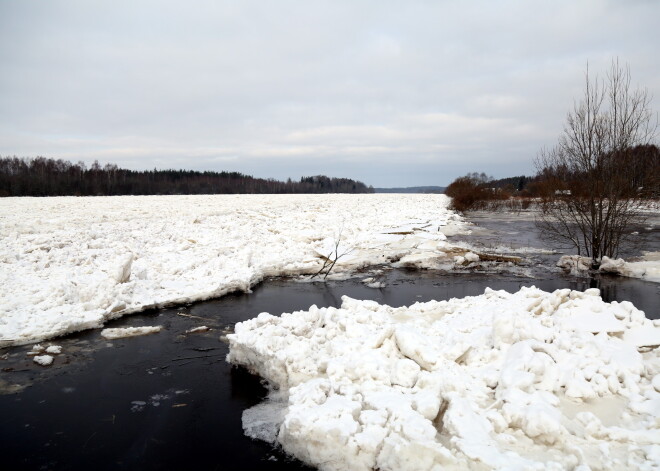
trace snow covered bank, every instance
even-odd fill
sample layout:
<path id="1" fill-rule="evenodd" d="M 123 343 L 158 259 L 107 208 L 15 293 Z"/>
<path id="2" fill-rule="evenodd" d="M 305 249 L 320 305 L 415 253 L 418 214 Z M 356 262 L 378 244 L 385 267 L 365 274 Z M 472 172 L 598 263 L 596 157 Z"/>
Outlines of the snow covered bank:
<path id="1" fill-rule="evenodd" d="M 463 220 L 447 208 L 448 199 L 443 195 L 246 195 L 61 198 L 0 198 L 0 346 L 33 342 L 74 331 L 102 326 L 106 320 L 152 307 L 207 299 L 238 290 L 247 290 L 266 276 L 317 272 L 323 264 L 323 257 L 340 257 L 332 273 L 346 272 L 365 265 L 388 262 L 417 266 L 437 260 L 453 261 L 446 253 L 445 234 L 463 231 Z"/>
<path id="2" fill-rule="evenodd" d="M 481 296 L 395 308 L 345 297 L 341 308 L 315 308 L 276 317 L 266 313 L 236 326 L 235 333 L 228 336 L 231 345 L 228 360 L 266 378 L 282 400 L 263 404 L 244 413 L 244 429 L 251 436 L 278 441 L 287 452 L 322 470 L 539 469 L 656 469 L 660 462 L 660 352 L 647 347 L 660 345 L 660 323 L 649 320 L 629 302 L 603 303 L 597 290 L 544 292 L 535 288 L 523 288 L 515 294 L 487 289 Z"/>
<path id="3" fill-rule="evenodd" d="M 608 257 L 603 257 L 598 271 L 602 273 L 610 273 L 628 277 L 637 278 L 652 282 L 660 283 L 660 252 L 646 252 L 640 260 L 632 262 L 625 261 L 624 259 L 611 259 Z M 572 274 L 577 275 L 585 274 L 590 270 L 591 260 L 589 257 L 583 257 L 575 255 L 569 256 L 562 256 L 556 265 Z"/>

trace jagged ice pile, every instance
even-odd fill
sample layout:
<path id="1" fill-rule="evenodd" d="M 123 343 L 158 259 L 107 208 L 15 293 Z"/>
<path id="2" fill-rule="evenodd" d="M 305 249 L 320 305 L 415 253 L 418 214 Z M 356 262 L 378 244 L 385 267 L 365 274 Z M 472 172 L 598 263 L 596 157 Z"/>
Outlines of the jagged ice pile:
<path id="1" fill-rule="evenodd" d="M 229 361 L 264 377 L 273 388 L 271 401 L 243 413 L 246 434 L 279 443 L 286 452 L 322 470 L 544 469 L 656 469 L 660 464 L 660 352 L 660 329 L 629 302 L 604 303 L 595 288 L 582 293 L 566 289 L 548 293 L 532 287 L 513 294 L 488 289 L 480 296 L 394 308 L 371 301 L 359 301 L 345 297 L 341 308 L 316 308 L 275 317 L 266 313 L 238 325 L 230 338 Z"/>
<path id="2" fill-rule="evenodd" d="M 0 346 L 29 343 L 83 329 L 101 327 L 106 320 L 148 308 L 214 298 L 236 290 L 246 291 L 267 276 L 315 273 L 322 265 L 323 258 L 338 248 L 340 257 L 332 273 L 346 272 L 366 265 L 396 261 L 403 264 L 423 264 L 438 258 L 453 260 L 446 252 L 446 235 L 464 226 L 461 218 L 447 208 L 449 199 L 442 195 L 222 195 L 23 198 L 0 198 Z"/>

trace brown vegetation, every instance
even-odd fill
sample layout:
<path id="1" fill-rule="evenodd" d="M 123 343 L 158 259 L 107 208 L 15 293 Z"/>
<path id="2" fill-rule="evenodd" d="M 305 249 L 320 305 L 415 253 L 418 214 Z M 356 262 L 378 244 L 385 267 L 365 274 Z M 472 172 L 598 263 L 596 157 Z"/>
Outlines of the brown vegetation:
<path id="1" fill-rule="evenodd" d="M 473 173 L 458 178 L 447 187 L 446 194 L 452 197 L 452 208 L 462 212 L 473 210 L 496 210 L 517 211 L 526 210 L 538 203 L 544 210 L 553 202 L 571 195 L 582 198 L 591 193 L 587 182 L 594 176 L 584 172 L 570 172 L 564 167 L 555 167 L 549 166 L 541 168 L 538 174 L 533 177 L 522 176 L 493 180 L 483 174 Z M 660 197 L 660 149 L 657 145 L 647 144 L 637 146 L 609 155 L 604 161 L 609 162 L 610 169 L 607 177 L 612 185 L 616 184 L 621 190 L 621 194 L 630 199 L 654 199 Z"/>
<path id="2" fill-rule="evenodd" d="M 488 184 L 493 180 L 484 174 L 472 173 L 463 177 L 459 177 L 446 188 L 445 194 L 451 197 L 452 201 L 451 205 L 452 209 L 463 212 L 471 210 L 485 209 L 507 200 L 512 194 L 505 189 L 494 187 Z"/>

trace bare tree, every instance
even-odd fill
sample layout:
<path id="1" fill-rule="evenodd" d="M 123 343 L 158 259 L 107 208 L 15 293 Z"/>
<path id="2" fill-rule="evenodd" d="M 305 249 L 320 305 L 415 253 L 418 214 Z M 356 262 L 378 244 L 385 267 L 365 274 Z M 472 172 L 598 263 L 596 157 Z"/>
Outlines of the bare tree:
<path id="1" fill-rule="evenodd" d="M 588 67 L 585 76 L 584 95 L 568 114 L 563 132 L 554 148 L 541 150 L 535 163 L 541 177 L 552 190 L 544 203 L 542 212 L 536 223 L 547 237 L 567 242 L 577 249 L 578 254 L 592 258 L 592 267 L 596 268 L 603 256 L 616 257 L 629 232 L 630 225 L 644 219 L 639 210 L 642 191 L 635 183 L 633 160 L 638 156 L 633 148 L 650 144 L 655 137 L 659 123 L 651 108 L 651 96 L 646 89 L 632 88 L 629 68 L 620 66 L 617 60 L 613 60 L 609 71 L 604 78 L 590 78 Z"/>
<path id="2" fill-rule="evenodd" d="M 334 249 L 326 256 L 320 256 L 324 261 L 323 265 L 319 271 L 314 274 L 311 278 L 314 278 L 323 274 L 323 279 L 326 279 L 336 264 L 339 259 L 353 251 L 353 248 L 344 249 L 344 251 L 340 254 L 340 247 L 342 240 L 342 234 L 344 227 L 343 221 L 334 241 Z"/>

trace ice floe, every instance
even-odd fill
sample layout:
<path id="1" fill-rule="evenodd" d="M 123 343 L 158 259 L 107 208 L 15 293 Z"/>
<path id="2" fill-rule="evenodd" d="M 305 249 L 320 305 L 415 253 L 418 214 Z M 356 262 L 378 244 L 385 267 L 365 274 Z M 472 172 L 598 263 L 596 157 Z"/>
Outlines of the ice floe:
<path id="1" fill-rule="evenodd" d="M 10 198 L 0 198 L 0 286 L 0 346 L 24 344 L 79 330 L 101 327 L 107 320 L 149 308 L 209 299 L 237 290 L 245 291 L 268 276 L 314 274 L 322 267 L 325 259 L 337 260 L 329 278 L 336 278 L 360 267 L 384 263 L 399 263 L 406 266 L 438 266 L 446 262 L 446 234 L 465 231 L 463 219 L 447 208 L 449 199 L 442 195 L 230 195 Z"/>
<path id="2" fill-rule="evenodd" d="M 192 328 L 184 332 L 187 334 L 196 333 L 207 332 L 212 329 L 211 328 L 207 326 L 202 325 L 194 328 Z"/>
<path id="3" fill-rule="evenodd" d="M 654 282 L 660 282 L 660 252 L 646 252 L 640 260 L 636 261 L 626 261 L 622 259 L 611 259 L 604 256 L 598 271 L 609 273 L 615 273 L 624 276 L 638 278 Z"/>
<path id="4" fill-rule="evenodd" d="M 62 351 L 62 347 L 60 346 L 54 345 L 50 345 L 52 346 L 48 346 L 45 351 L 50 354 L 60 354 Z"/>
<path id="5" fill-rule="evenodd" d="M 660 352 L 637 349 L 659 339 L 660 329 L 629 302 L 605 303 L 595 289 L 579 292 L 566 289 L 550 293 L 534 288 L 523 288 L 515 294 L 487 289 L 482 296 L 421 303 L 399 308 L 344 297 L 341 308 L 317 308 L 274 316 L 266 313 L 236 325 L 234 334 L 228 335 L 230 350 L 227 360 L 265 378 L 274 392 L 269 401 L 243 413 L 244 430 L 249 436 L 276 442 L 287 452 L 322 470 L 540 469 L 656 469 L 660 464 Z"/>
<path id="6" fill-rule="evenodd" d="M 39 355 L 33 357 L 33 361 L 38 364 L 42 366 L 48 366 L 52 364 L 54 360 L 54 357 L 50 355 Z"/>
<path id="7" fill-rule="evenodd" d="M 162 326 L 146 326 L 142 327 L 113 328 L 106 328 L 101 331 L 101 335 L 105 338 L 110 340 L 131 337 L 151 334 L 160 332 L 162 330 Z"/>

